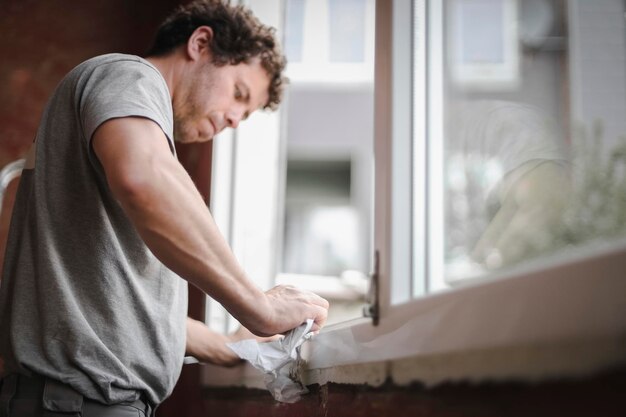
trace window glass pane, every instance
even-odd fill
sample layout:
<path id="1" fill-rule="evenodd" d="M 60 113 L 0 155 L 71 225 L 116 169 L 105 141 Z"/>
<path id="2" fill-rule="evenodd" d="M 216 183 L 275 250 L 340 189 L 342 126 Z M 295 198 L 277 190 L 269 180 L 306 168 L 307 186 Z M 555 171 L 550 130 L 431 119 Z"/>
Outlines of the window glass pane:
<path id="1" fill-rule="evenodd" d="M 441 98 L 441 126 L 429 126 L 430 141 L 439 133 L 443 139 L 443 167 L 431 162 L 430 175 L 441 179 L 443 218 L 443 259 L 433 260 L 444 264 L 443 274 L 448 285 L 551 255 L 564 254 L 573 247 L 609 243 L 626 236 L 626 80 L 626 37 L 623 0 L 586 0 L 447 0 L 443 4 L 441 24 L 444 32 L 441 39 L 429 38 L 429 48 L 443 48 L 442 68 L 443 86 L 429 89 L 429 104 L 435 95 Z"/>
<path id="2" fill-rule="evenodd" d="M 373 98 L 371 88 L 323 88 L 311 89 L 293 84 L 286 109 L 287 125 L 285 130 L 286 160 L 281 260 L 277 282 L 313 289 L 331 302 L 328 324 L 362 316 L 364 297 L 367 288 L 372 249 L 371 244 L 372 155 L 373 129 L 371 122 L 373 114 Z"/>
<path id="3" fill-rule="evenodd" d="M 365 22 L 366 0 L 329 0 L 330 40 L 330 62 L 364 62 L 365 58 Z"/>
<path id="4" fill-rule="evenodd" d="M 366 36 L 366 25 L 373 26 L 374 3 L 370 0 L 309 0 L 301 3 L 302 20 L 301 61 L 288 60 L 287 74 L 290 78 L 286 101 L 281 112 L 285 122 L 282 134 L 281 167 L 281 197 L 280 201 L 276 283 L 299 286 L 316 292 L 329 300 L 331 305 L 327 323 L 335 323 L 362 316 L 372 262 L 373 160 L 373 68 L 370 64 L 374 46 L 373 36 Z M 294 2 L 288 0 L 285 18 L 290 19 L 289 6 Z"/>
<path id="5" fill-rule="evenodd" d="M 283 271 L 300 274 L 339 276 L 345 269 L 359 269 L 358 254 L 358 212 L 351 207 L 350 198 L 350 161 L 300 160 L 292 159 L 288 161 L 285 203 L 285 218 Z"/>
<path id="6" fill-rule="evenodd" d="M 285 54 L 289 62 L 302 62 L 303 36 L 304 30 L 305 0 L 286 0 L 286 15 L 284 35 L 284 46 Z"/>

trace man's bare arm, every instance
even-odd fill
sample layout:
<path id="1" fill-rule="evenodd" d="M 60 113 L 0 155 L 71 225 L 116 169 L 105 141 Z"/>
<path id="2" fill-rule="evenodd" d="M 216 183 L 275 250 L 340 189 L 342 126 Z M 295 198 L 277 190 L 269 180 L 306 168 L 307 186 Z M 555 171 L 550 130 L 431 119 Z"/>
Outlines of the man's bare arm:
<path id="1" fill-rule="evenodd" d="M 496 267 L 519 262 L 530 255 L 546 249 L 553 245 L 553 237 L 554 227 L 560 222 L 563 211 L 566 205 L 570 186 L 567 169 L 559 164 L 552 161 L 545 161 L 524 174 L 506 187 L 508 191 L 501 197 L 500 208 L 477 243 L 472 254 L 474 259 L 489 266 L 488 256 L 493 253 L 497 258 Z"/>
<path id="2" fill-rule="evenodd" d="M 92 144 L 94 151 L 104 168 L 109 187 L 152 252 L 169 268 L 217 300 L 247 328 L 259 335 L 271 335 L 284 332 L 299 325 L 308 318 L 315 318 L 316 328 L 322 327 L 326 319 L 328 303 L 317 295 L 290 287 L 278 286 L 264 293 L 247 278 L 218 229 L 201 196 L 187 173 L 171 152 L 164 134 L 158 125 L 149 119 L 129 117 L 109 120 L 101 125 L 94 134 Z"/>
<path id="3" fill-rule="evenodd" d="M 241 326 L 234 332 L 225 335 L 212 330 L 203 323 L 194 319 L 188 318 L 186 328 L 187 332 L 186 345 L 186 354 L 194 357 L 203 363 L 209 363 L 222 366 L 235 366 L 243 361 L 225 344 L 239 341 L 245 339 L 249 339 L 253 338 L 260 342 L 265 342 L 274 340 L 280 336 L 277 336 L 265 338 L 261 337 L 256 337 L 246 329 Z"/>

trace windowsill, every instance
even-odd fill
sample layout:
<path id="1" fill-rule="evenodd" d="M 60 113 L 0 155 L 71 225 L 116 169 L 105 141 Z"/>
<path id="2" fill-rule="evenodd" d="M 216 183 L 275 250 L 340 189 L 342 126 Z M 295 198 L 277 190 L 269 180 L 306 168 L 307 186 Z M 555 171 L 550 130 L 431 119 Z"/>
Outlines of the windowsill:
<path id="1" fill-rule="evenodd" d="M 429 296 L 382 312 L 379 326 L 374 327 L 368 319 L 362 319 L 327 327 L 309 343 L 303 345 L 303 355 L 308 365 L 303 375 L 307 384 L 332 382 L 380 384 L 389 378 L 399 384 L 418 382 L 429 385 L 449 380 L 518 379 L 528 380 L 583 375 L 626 364 L 626 244 L 618 247 L 601 249 L 592 254 L 573 256 L 552 266 L 518 272 L 514 275 L 473 284 Z M 203 377 L 204 384 L 215 386 L 234 385 L 264 388 L 262 375 L 250 366 L 241 366 L 233 369 L 208 368 Z"/>

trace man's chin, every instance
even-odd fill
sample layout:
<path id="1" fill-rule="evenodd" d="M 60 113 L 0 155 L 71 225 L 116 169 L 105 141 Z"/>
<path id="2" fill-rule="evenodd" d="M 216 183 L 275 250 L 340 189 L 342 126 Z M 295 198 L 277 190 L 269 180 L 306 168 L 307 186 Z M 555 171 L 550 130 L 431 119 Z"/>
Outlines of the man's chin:
<path id="1" fill-rule="evenodd" d="M 206 142 L 212 140 L 213 136 L 199 132 L 190 133 L 188 132 L 176 132 L 175 135 L 175 141 L 182 144 L 199 143 Z"/>

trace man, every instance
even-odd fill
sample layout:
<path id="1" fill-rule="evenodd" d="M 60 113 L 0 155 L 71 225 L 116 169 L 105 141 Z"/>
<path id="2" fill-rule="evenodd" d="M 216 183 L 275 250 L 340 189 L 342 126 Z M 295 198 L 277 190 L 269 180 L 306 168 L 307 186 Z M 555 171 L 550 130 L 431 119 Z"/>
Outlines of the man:
<path id="1" fill-rule="evenodd" d="M 182 7 L 162 25 L 147 59 L 121 54 L 104 55 L 84 62 L 66 76 L 49 101 L 22 176 L 14 211 L 0 293 L 0 354 L 6 360 L 0 412 L 21 416 L 81 412 L 84 417 L 123 415 L 138 408 L 148 413 L 170 394 L 179 374 L 185 352 L 202 360 L 213 360 L 223 345 L 211 338 L 211 332 L 201 323 L 186 319 L 186 284 L 181 277 L 222 303 L 247 329 L 262 337 L 290 330 L 312 317 L 317 331 L 326 321 L 328 302 L 312 293 L 281 285 L 263 293 L 245 275 L 218 230 L 204 202 L 175 156 L 174 140 L 184 143 L 206 141 L 227 127 L 233 128 L 258 108 L 275 108 L 280 100 L 284 59 L 278 50 L 273 33 L 246 10 L 214 0 L 204 0 Z"/>

